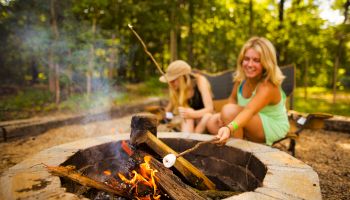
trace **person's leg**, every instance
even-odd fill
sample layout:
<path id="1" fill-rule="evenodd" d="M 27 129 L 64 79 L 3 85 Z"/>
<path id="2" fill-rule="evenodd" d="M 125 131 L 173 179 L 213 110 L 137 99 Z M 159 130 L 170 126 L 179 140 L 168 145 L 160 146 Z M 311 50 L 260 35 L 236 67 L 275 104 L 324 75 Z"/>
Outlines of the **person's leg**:
<path id="1" fill-rule="evenodd" d="M 205 131 L 206 127 L 206 125 L 208 121 L 212 115 L 211 113 L 206 113 L 199 121 L 194 130 L 195 133 L 203 133 Z"/>
<path id="2" fill-rule="evenodd" d="M 218 133 L 219 128 L 223 126 L 222 122 L 220 118 L 220 113 L 216 113 L 212 115 L 208 120 L 206 126 L 207 130 L 210 134 L 215 135 Z"/>
<path id="3" fill-rule="evenodd" d="M 184 132 L 192 133 L 194 130 L 194 119 L 183 119 L 181 125 L 181 131 Z"/>
<path id="4" fill-rule="evenodd" d="M 257 114 L 253 116 L 243 128 L 241 127 L 233 133 L 233 137 L 238 138 L 242 138 L 240 139 L 246 138 L 251 141 L 258 142 L 262 143 L 265 142 L 265 137 L 262 122 L 259 115 Z M 243 109 L 243 107 L 241 107 L 235 104 L 228 104 L 223 107 L 223 108 L 221 112 L 221 116 L 220 116 L 222 120 L 225 125 L 231 122 Z"/>

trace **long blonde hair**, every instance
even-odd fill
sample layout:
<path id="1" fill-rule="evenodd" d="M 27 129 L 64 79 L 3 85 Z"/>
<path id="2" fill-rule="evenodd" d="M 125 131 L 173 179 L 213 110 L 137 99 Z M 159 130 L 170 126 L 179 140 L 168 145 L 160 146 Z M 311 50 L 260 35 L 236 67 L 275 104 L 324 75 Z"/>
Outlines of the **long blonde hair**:
<path id="1" fill-rule="evenodd" d="M 246 42 L 242 48 L 238 58 L 237 61 L 237 70 L 234 80 L 240 82 L 247 78 L 246 77 L 244 73 L 242 68 L 242 64 L 245 54 L 247 50 L 252 48 L 260 54 L 260 61 L 263 67 L 265 72 L 264 71 L 263 77 L 265 81 L 269 81 L 273 84 L 277 86 L 280 86 L 282 82 L 285 77 L 282 73 L 278 65 L 277 64 L 276 52 L 274 47 L 270 41 L 265 38 L 261 37 L 252 37 Z"/>
<path id="2" fill-rule="evenodd" d="M 186 74 L 179 77 L 178 78 L 179 82 L 179 86 L 177 90 L 173 89 L 174 88 L 169 88 L 169 91 L 170 101 L 172 105 L 173 112 L 176 114 L 177 112 L 177 108 L 180 106 L 185 107 L 189 107 L 188 102 L 188 95 L 193 88 L 193 87 L 195 83 L 195 78 L 194 80 L 192 79 L 190 74 Z M 196 77 L 195 74 L 191 75 Z"/>

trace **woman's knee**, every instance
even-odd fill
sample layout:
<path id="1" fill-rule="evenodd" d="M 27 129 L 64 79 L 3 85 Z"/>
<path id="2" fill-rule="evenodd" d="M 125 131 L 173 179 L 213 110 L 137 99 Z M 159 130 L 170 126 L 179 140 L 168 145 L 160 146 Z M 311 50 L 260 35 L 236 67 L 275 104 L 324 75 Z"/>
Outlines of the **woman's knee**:
<path id="1" fill-rule="evenodd" d="M 226 124 L 233 120 L 239 113 L 240 112 L 241 112 L 243 108 L 235 104 L 226 104 L 222 109 L 220 114 L 221 118 L 222 121 Z"/>
<path id="2" fill-rule="evenodd" d="M 209 113 L 204 114 L 203 116 L 199 121 L 197 125 L 197 126 L 201 126 L 205 129 L 206 126 L 208 122 L 211 118 L 213 114 Z"/>
<path id="3" fill-rule="evenodd" d="M 182 121 L 181 127 L 181 131 L 184 132 L 193 132 L 194 130 L 194 119 L 186 119 Z"/>
<path id="4" fill-rule="evenodd" d="M 203 133 L 205 131 L 206 127 L 208 121 L 212 115 L 211 113 L 206 113 L 200 120 L 196 126 L 194 130 L 194 132 L 199 133 Z"/>
<path id="5" fill-rule="evenodd" d="M 207 113 L 203 115 L 202 120 L 203 121 L 207 122 L 208 121 L 210 120 L 213 115 L 212 113 Z"/>
<path id="6" fill-rule="evenodd" d="M 206 127 L 209 133 L 213 134 L 217 134 L 217 132 L 220 127 L 220 121 L 221 123 L 220 117 L 220 113 L 216 113 L 216 114 L 211 115 L 206 124 Z"/>

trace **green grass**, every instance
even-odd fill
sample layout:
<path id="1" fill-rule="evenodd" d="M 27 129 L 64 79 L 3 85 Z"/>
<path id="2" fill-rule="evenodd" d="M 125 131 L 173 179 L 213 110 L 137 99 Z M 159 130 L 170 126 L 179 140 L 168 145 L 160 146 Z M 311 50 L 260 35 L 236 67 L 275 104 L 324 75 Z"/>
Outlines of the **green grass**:
<path id="1" fill-rule="evenodd" d="M 304 88 L 296 88 L 295 93 L 295 101 L 294 110 L 307 113 L 320 112 L 333 114 L 337 115 L 350 116 L 350 91 L 337 91 L 336 101 L 333 105 L 333 95 L 332 90 L 324 88 L 316 87 L 308 87 L 307 90 L 307 97 L 305 100 Z"/>
<path id="2" fill-rule="evenodd" d="M 34 112 L 38 112 L 42 111 L 47 104 L 48 101 L 49 103 L 52 99 L 52 94 L 45 90 L 34 88 L 26 88 L 26 89 L 18 91 L 16 95 L 8 96 L 0 98 L 0 120 L 15 119 L 29 118 Z"/>
<path id="3" fill-rule="evenodd" d="M 89 110 L 98 109 L 107 109 L 113 106 L 123 105 L 143 100 L 148 97 L 164 97 L 167 93 L 167 85 L 159 82 L 158 78 L 151 78 L 141 84 L 126 84 L 120 87 L 120 91 L 116 91 L 111 88 L 107 91 L 98 91 L 91 94 L 89 98 L 84 94 L 74 94 L 65 99 L 57 106 L 54 102 L 54 95 L 47 91 L 47 89 L 31 88 L 26 88 L 20 91 L 15 95 L 6 96 L 0 98 L 0 121 L 28 118 L 38 114 L 48 114 L 51 112 L 60 111 L 78 113 Z"/>

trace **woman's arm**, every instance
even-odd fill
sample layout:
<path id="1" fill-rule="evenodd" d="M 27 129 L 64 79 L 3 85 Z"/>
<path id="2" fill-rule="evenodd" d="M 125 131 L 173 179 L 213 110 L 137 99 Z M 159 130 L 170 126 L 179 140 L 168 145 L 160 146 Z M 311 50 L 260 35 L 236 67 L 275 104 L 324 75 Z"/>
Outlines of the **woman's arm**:
<path id="1" fill-rule="evenodd" d="M 278 87 L 275 86 L 268 82 L 263 82 L 265 83 L 261 83 L 257 89 L 255 96 L 252 99 L 244 108 L 235 118 L 234 123 L 228 122 L 224 122 L 228 125 L 227 126 L 220 128 L 218 132 L 217 137 L 221 139 L 217 142 L 220 143 L 225 143 L 230 136 L 232 131 L 238 128 L 244 127 L 250 120 L 250 119 L 262 109 L 266 106 L 270 104 L 275 104 L 280 101 L 281 97 Z"/>
<path id="2" fill-rule="evenodd" d="M 260 84 L 259 85 L 255 95 L 252 99 L 236 117 L 234 120 L 238 125 L 238 127 L 244 127 L 250 120 L 250 119 L 262 109 L 266 106 L 270 104 L 275 104 L 279 102 L 281 97 L 278 87 L 269 82 L 264 82 Z"/>
<path id="3" fill-rule="evenodd" d="M 172 112 L 172 106 L 173 108 L 171 101 L 170 103 L 170 99 L 169 101 L 166 107 L 165 106 L 165 111 L 168 112 Z"/>
<path id="4" fill-rule="evenodd" d="M 202 75 L 198 75 L 197 79 L 197 85 L 201 95 L 203 101 L 204 107 L 204 108 L 197 110 L 189 109 L 191 108 L 185 109 L 189 112 L 184 112 L 183 118 L 201 118 L 204 114 L 208 113 L 212 113 L 214 109 L 213 103 L 212 96 L 210 89 L 209 81 L 203 76 Z"/>

